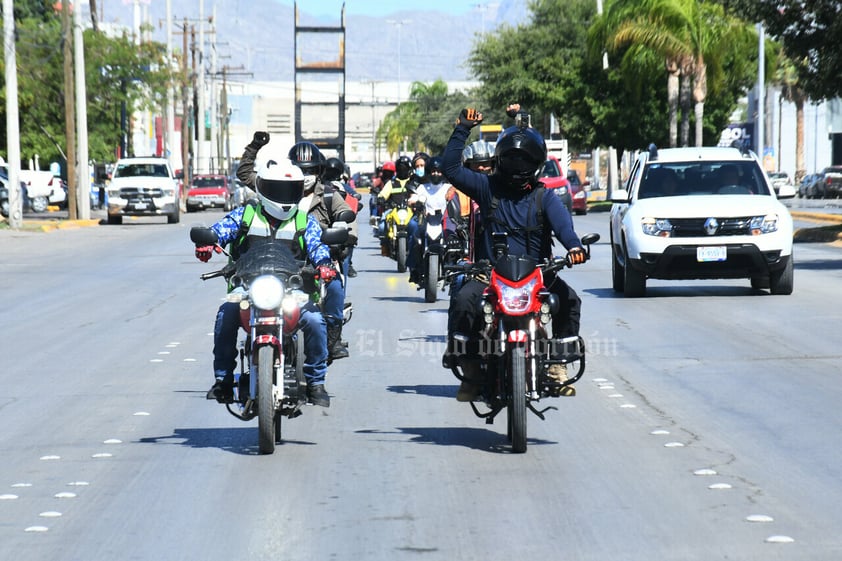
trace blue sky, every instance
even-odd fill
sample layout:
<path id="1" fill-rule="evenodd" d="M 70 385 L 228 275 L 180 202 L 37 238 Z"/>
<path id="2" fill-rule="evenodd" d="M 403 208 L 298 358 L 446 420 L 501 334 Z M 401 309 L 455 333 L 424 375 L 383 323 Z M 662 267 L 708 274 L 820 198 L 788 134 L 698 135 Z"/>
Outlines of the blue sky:
<path id="1" fill-rule="evenodd" d="M 486 0 L 423 0 L 419 3 L 405 0 L 345 0 L 345 16 L 352 15 L 381 16 L 403 11 L 434 10 L 455 15 L 467 14 L 473 10 L 479 11 L 478 5 L 488 5 L 495 4 L 499 5 L 499 1 L 490 2 Z M 298 0 L 298 7 L 301 12 L 305 12 L 315 16 L 339 16 L 343 0 Z M 279 0 L 282 4 L 293 5 L 294 0 Z"/>

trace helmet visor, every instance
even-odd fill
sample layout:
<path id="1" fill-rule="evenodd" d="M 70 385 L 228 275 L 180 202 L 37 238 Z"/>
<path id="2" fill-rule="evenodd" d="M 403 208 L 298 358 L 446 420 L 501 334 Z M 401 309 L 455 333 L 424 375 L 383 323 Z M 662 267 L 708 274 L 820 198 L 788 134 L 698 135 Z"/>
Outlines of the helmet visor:
<path id="1" fill-rule="evenodd" d="M 499 169 L 508 175 L 515 177 L 531 177 L 540 168 L 543 163 L 536 160 L 528 155 L 525 151 L 519 150 L 510 150 L 500 155 L 498 164 Z"/>
<path id="2" fill-rule="evenodd" d="M 259 194 L 271 201 L 281 204 L 298 204 L 303 196 L 304 182 L 300 180 L 274 180 L 260 179 L 257 185 Z"/>

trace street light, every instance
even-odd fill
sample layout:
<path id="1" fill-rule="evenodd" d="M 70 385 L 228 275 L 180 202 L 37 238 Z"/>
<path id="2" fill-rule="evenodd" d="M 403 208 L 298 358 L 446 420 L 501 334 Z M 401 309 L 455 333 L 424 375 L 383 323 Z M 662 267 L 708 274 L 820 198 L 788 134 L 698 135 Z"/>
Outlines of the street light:
<path id="1" fill-rule="evenodd" d="M 412 21 L 408 19 L 394 20 L 391 19 L 386 21 L 388 23 L 397 26 L 398 30 L 398 71 L 397 75 L 398 87 L 398 107 L 401 102 L 401 32 L 403 25 L 410 23 Z"/>

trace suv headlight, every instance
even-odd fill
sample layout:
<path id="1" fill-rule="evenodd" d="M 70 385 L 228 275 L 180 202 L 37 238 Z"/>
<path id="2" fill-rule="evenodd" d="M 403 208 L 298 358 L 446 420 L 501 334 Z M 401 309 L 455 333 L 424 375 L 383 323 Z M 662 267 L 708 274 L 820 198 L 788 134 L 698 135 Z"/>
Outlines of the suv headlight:
<path id="1" fill-rule="evenodd" d="M 650 217 L 646 217 L 641 220 L 642 229 L 644 234 L 653 236 L 664 237 L 670 237 L 672 232 L 672 225 L 668 219 L 658 219 Z"/>
<path id="2" fill-rule="evenodd" d="M 763 216 L 759 216 L 751 218 L 750 229 L 752 235 L 759 235 L 774 232 L 778 230 L 778 218 L 777 214 L 770 214 Z"/>

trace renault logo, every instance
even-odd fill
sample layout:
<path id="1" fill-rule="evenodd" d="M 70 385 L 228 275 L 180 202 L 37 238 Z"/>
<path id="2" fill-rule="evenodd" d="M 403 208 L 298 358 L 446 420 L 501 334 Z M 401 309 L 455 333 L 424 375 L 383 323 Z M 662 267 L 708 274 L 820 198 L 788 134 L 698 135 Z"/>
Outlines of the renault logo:
<path id="1" fill-rule="evenodd" d="M 711 217 L 706 220 L 704 224 L 704 229 L 707 235 L 711 236 L 715 235 L 719 227 L 719 223 L 717 219 Z"/>

